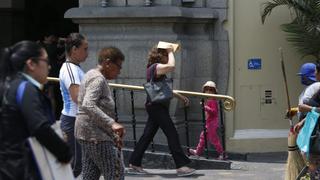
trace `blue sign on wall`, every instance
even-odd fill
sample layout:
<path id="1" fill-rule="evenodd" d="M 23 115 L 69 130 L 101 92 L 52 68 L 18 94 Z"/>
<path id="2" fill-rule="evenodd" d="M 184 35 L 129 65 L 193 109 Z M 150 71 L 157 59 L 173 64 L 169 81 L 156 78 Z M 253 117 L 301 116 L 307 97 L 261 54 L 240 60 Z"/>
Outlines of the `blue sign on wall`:
<path id="1" fill-rule="evenodd" d="M 262 58 L 252 58 L 248 60 L 248 69 L 254 70 L 259 69 L 261 69 L 262 64 L 261 59 Z"/>

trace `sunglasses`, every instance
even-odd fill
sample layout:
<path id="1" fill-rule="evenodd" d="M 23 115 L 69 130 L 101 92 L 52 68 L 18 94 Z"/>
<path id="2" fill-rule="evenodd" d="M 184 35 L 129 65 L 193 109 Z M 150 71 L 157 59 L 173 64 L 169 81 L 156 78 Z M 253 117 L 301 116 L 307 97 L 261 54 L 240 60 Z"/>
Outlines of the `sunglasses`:
<path id="1" fill-rule="evenodd" d="M 49 64 L 49 59 L 48 58 L 44 58 L 34 57 L 36 58 L 32 58 L 32 59 L 45 62 L 45 64 L 46 62 L 48 66 Z"/>

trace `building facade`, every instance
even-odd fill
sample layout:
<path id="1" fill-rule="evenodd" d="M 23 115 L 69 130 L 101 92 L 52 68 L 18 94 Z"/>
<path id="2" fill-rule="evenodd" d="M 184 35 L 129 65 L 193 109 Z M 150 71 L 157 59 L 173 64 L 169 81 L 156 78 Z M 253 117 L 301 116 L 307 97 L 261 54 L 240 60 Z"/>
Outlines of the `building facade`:
<path id="1" fill-rule="evenodd" d="M 280 29 L 279 25 L 290 21 L 291 17 L 289 12 L 285 7 L 276 9 L 263 26 L 260 19 L 261 5 L 266 0 L 155 0 L 151 1 L 141 0 L 80 0 L 70 5 L 59 1 L 55 6 L 65 8 L 64 15 L 64 20 L 57 20 L 56 26 L 46 28 L 52 30 L 56 29 L 61 33 L 64 29 L 65 20 L 71 21 L 79 28 L 79 32 L 87 36 L 89 41 L 89 58 L 83 65 L 84 69 L 88 70 L 96 65 L 97 53 L 103 46 L 117 46 L 124 52 L 126 59 L 121 74 L 115 83 L 135 85 L 142 85 L 145 81 L 145 75 L 146 59 L 149 49 L 161 40 L 179 43 L 182 49 L 175 54 L 177 69 L 171 76 L 174 80 L 174 89 L 200 92 L 202 84 L 208 80 L 216 81 L 220 94 L 232 95 L 236 100 L 236 108 L 230 112 L 225 112 L 226 136 L 226 143 L 227 151 L 240 153 L 286 151 L 289 125 L 288 120 L 284 119 L 286 104 L 284 85 L 280 65 L 279 47 L 283 48 L 289 86 L 289 90 L 292 106 L 297 104 L 298 95 L 302 90 L 299 79 L 296 75 L 301 64 L 305 62 L 287 42 L 285 34 Z M 0 17 L 10 25 L 1 30 L 1 46 L 7 45 L 21 39 L 35 39 L 37 29 L 30 29 L 30 24 L 34 23 L 37 28 L 51 19 L 40 20 L 36 18 L 40 14 L 34 14 L 37 24 L 29 19 L 23 19 L 19 12 L 29 12 L 37 11 L 36 6 L 30 8 L 28 0 L 20 0 L 17 6 L 12 0 L 5 0 L 0 2 Z M 199 99 L 191 98 L 191 105 L 188 112 L 190 121 L 189 133 L 192 146 L 196 145 L 201 128 L 201 110 L 199 104 Z M 117 92 L 119 111 L 119 120 L 124 122 L 129 130 L 127 139 L 131 139 L 130 115 L 130 93 L 123 91 Z M 137 125 L 137 138 L 141 135 L 146 119 L 146 113 L 144 109 L 145 93 L 135 93 L 135 105 Z M 183 143 L 185 138 L 183 106 L 175 99 L 171 105 L 171 113 Z M 165 139 L 162 132 L 158 132 L 154 143 L 165 144 Z M 64 33 L 73 32 L 73 28 L 66 28 Z"/>

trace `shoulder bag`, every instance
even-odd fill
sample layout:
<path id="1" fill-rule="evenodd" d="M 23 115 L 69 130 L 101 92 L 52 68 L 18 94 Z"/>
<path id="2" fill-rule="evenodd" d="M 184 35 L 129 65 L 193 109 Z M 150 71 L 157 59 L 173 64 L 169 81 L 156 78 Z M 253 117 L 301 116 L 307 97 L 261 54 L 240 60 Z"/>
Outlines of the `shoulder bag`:
<path id="1" fill-rule="evenodd" d="M 172 85 L 172 79 L 164 78 L 163 78 L 159 81 L 154 81 L 154 77 L 155 71 L 156 66 L 154 64 L 151 68 L 150 73 L 150 81 L 144 84 L 143 85 L 148 97 L 149 101 L 152 103 L 160 103 L 167 102 L 171 100 L 173 96 L 173 92 L 169 85 L 171 83 Z"/>

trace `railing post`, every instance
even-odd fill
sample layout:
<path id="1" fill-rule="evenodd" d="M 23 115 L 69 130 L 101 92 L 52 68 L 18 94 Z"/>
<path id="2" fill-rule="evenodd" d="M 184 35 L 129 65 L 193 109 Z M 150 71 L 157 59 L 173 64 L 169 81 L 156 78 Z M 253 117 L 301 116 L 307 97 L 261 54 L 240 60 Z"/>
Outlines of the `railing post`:
<path id="1" fill-rule="evenodd" d="M 188 107 L 186 106 L 184 106 L 184 110 L 185 122 L 186 139 L 187 150 L 187 154 L 190 155 L 189 152 L 190 145 L 189 141 L 190 143 L 189 138 L 189 130 L 188 126 L 189 128 L 188 124 L 188 120 L 187 111 Z"/>
<path id="2" fill-rule="evenodd" d="M 208 160 L 209 156 L 208 151 L 207 136 L 206 122 L 205 111 L 205 104 L 204 99 L 201 99 L 202 115 L 203 131 L 204 138 L 205 144 L 206 157 Z"/>
<path id="3" fill-rule="evenodd" d="M 132 89 L 130 92 L 131 98 L 131 102 L 132 118 L 132 122 L 133 134 L 134 142 L 134 146 L 136 146 L 136 121 L 135 116 L 134 101 L 134 95 Z"/>
<path id="4" fill-rule="evenodd" d="M 155 152 L 154 141 L 153 139 L 151 142 L 151 151 L 154 152 Z"/>
<path id="5" fill-rule="evenodd" d="M 118 117 L 117 106 L 117 102 L 116 89 L 113 89 L 113 93 L 115 106 L 115 111 L 114 109 L 115 113 L 115 121 L 118 122 Z"/>
<path id="6" fill-rule="evenodd" d="M 220 128 L 221 133 L 221 137 L 223 149 L 224 151 L 226 150 L 225 139 L 225 128 L 224 121 L 223 112 L 222 107 L 223 109 L 222 105 L 223 107 L 222 101 L 219 101 L 219 110 L 220 116 L 219 114 L 220 118 L 220 124 L 221 128 L 220 126 L 221 130 Z"/>
<path id="7" fill-rule="evenodd" d="M 102 8 L 103 7 L 107 7 L 108 5 L 108 0 L 101 0 L 100 4 Z"/>
<path id="8" fill-rule="evenodd" d="M 145 0 L 145 6 L 151 6 L 152 4 L 152 0 Z"/>

